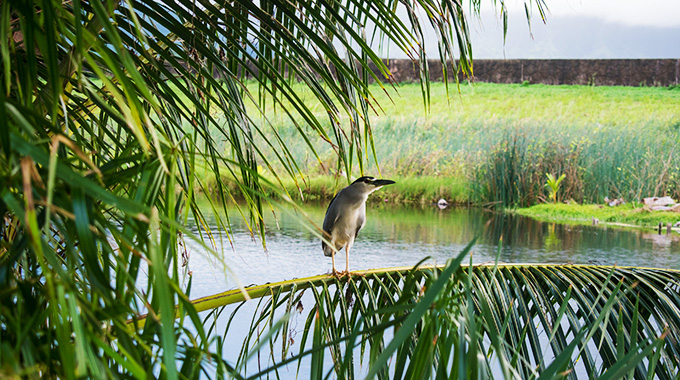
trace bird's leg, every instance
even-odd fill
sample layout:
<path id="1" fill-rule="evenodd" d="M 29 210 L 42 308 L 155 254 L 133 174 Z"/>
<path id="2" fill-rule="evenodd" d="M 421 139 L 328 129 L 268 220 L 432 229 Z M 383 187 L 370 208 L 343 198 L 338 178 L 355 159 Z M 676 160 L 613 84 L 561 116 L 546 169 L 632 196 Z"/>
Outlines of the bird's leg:
<path id="1" fill-rule="evenodd" d="M 332 252 L 332 272 L 334 275 L 338 273 L 338 272 L 335 265 L 335 256 L 337 252 L 338 251 L 334 250 Z"/>
<path id="2" fill-rule="evenodd" d="M 353 244 L 353 241 L 350 239 L 345 246 L 346 260 L 346 268 L 344 272 L 342 272 L 342 276 L 346 276 L 345 275 L 349 278 L 352 274 L 349 270 L 349 254 Z"/>
<path id="3" fill-rule="evenodd" d="M 343 273 L 342 271 L 342 276 L 346 276 L 345 275 L 349 278 L 353 276 L 359 276 L 364 277 L 365 275 L 364 273 L 354 272 L 350 272 L 349 269 L 349 252 L 352 246 L 352 244 L 348 244 L 345 248 L 346 254 L 346 269 Z"/>

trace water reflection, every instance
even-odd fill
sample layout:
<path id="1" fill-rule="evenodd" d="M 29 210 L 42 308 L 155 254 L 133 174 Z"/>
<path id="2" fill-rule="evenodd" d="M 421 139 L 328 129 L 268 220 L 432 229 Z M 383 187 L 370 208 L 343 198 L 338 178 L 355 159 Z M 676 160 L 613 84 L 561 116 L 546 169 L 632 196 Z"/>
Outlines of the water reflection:
<path id="1" fill-rule="evenodd" d="M 443 263 L 461 251 L 473 238 L 478 237 L 472 256 L 474 264 L 495 260 L 499 241 L 502 236 L 500 261 L 510 263 L 583 263 L 673 268 L 680 269 L 680 238 L 677 234 L 668 236 L 649 231 L 614 228 L 544 223 L 516 215 L 495 213 L 478 209 L 454 208 L 439 209 L 436 205 L 395 207 L 386 204 L 368 205 L 367 223 L 355 243 L 350 260 L 350 270 L 398 266 L 412 266 L 428 255 L 432 263 Z M 244 222 L 232 215 L 233 244 L 224 236 L 218 242 L 218 251 L 228 266 L 244 284 L 257 284 L 330 272 L 331 260 L 323 255 L 318 236 L 303 225 L 306 217 L 320 225 L 325 212 L 325 205 L 306 205 L 300 213 L 277 210 L 278 229 L 272 214 L 266 216 L 268 228 L 266 235 L 267 249 L 265 254 L 260 240 L 251 236 Z M 211 294 L 236 286 L 236 277 L 226 272 L 218 260 L 203 255 L 204 249 L 197 245 L 189 243 L 191 258 L 190 265 L 194 275 L 194 296 Z M 344 266 L 344 252 L 340 253 L 337 264 L 339 268 Z M 213 233 L 219 232 L 212 220 Z"/>
<path id="2" fill-rule="evenodd" d="M 503 251 L 502 260 L 508 262 L 539 262 L 588 264 L 586 263 L 626 266 L 638 266 L 672 268 L 680 268 L 680 258 L 677 254 L 680 250 L 680 236 L 676 234 L 670 235 L 660 235 L 650 230 L 613 228 L 604 226 L 570 225 L 551 223 L 543 223 L 527 218 L 514 215 L 496 215 L 485 233 L 485 242 L 491 244 L 503 235 Z"/>
<path id="3" fill-rule="evenodd" d="M 474 238 L 479 238 L 473 250 L 472 261 L 478 263 L 495 260 L 501 238 L 500 260 L 509 263 L 588 263 L 680 268 L 680 238 L 676 235 L 667 236 L 648 231 L 537 222 L 528 218 L 473 209 L 406 206 L 402 208 L 381 204 L 368 206 L 366 225 L 355 243 L 349 267 L 354 271 L 371 268 L 398 266 L 412 266 L 428 255 L 431 262 L 442 263 L 455 256 Z M 321 226 L 325 211 L 325 205 L 307 205 L 300 214 L 277 209 L 278 227 L 271 214 L 266 216 L 268 228 L 266 236 L 268 250 L 265 254 L 260 240 L 251 235 L 244 222 L 233 213 L 231 241 L 219 232 L 213 219 L 208 222 L 216 239 L 219 257 L 210 257 L 200 245 L 186 241 L 190 256 L 189 267 L 193 271 L 191 299 L 221 292 L 235 287 L 237 278 L 244 285 L 265 283 L 330 272 L 331 260 L 323 255 L 318 235 L 303 225 L 307 217 Z M 225 345 L 223 357 L 233 363 L 239 355 L 240 344 L 246 337 L 252 315 L 256 314 L 257 302 L 246 303 L 226 338 L 231 344 Z M 290 336 L 297 340 L 292 350 L 297 352 L 307 311 L 314 309 L 308 308 L 303 314 L 294 314 L 291 324 Z M 296 379 L 297 366 L 281 367 L 279 375 L 285 379 Z M 223 331 L 233 306 L 218 319 L 216 332 Z M 310 373 L 311 362 L 309 358 L 301 363 L 300 374 Z M 331 355 L 326 351 L 324 369 L 332 368 Z M 302 299 L 305 307 L 314 303 L 310 292 Z M 270 346 L 266 345 L 257 357 L 268 358 Z M 357 374 L 366 374 L 366 368 L 357 362 Z M 341 252 L 337 265 L 343 267 L 344 253 Z M 222 261 L 226 264 L 237 277 L 224 269 Z M 587 372 L 577 372 L 578 377 L 587 377 Z M 252 362 L 251 373 L 257 369 L 257 363 Z M 547 344 L 543 335 L 541 344 Z"/>

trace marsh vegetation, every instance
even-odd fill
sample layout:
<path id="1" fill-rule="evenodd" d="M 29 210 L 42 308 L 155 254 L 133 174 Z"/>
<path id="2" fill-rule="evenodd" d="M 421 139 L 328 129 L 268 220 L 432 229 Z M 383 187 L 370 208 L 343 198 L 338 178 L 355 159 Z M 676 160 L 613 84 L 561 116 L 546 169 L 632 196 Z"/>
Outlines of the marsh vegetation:
<path id="1" fill-rule="evenodd" d="M 416 84 L 400 84 L 397 90 L 400 95 L 379 99 L 384 112 L 373 116 L 373 133 L 381 139 L 374 147 L 379 168 L 369 155 L 365 163 L 365 171 L 396 179 L 401 186 L 382 190 L 385 198 L 398 202 L 430 203 L 441 198 L 460 204 L 497 204 L 514 207 L 525 207 L 549 201 L 549 190 L 545 188 L 547 174 L 565 177 L 556 196 L 558 201 L 572 200 L 578 203 L 602 203 L 605 197 L 639 201 L 644 197 L 669 195 L 680 199 L 680 92 L 674 87 L 618 87 L 562 86 L 478 83 L 460 85 L 458 93 L 453 89 L 449 95 L 442 83 L 431 83 L 431 107 L 426 111 L 420 98 L 420 87 Z M 291 123 L 273 114 L 277 134 L 290 146 L 302 168 L 299 182 L 306 198 L 328 198 L 345 185 L 332 149 L 320 139 L 313 140 L 318 160 L 304 147 Z M 286 186 L 294 196 L 297 192 L 295 183 L 287 181 Z M 299 88 L 301 98 L 306 98 L 303 90 Z M 320 109 L 311 102 L 310 108 Z"/>

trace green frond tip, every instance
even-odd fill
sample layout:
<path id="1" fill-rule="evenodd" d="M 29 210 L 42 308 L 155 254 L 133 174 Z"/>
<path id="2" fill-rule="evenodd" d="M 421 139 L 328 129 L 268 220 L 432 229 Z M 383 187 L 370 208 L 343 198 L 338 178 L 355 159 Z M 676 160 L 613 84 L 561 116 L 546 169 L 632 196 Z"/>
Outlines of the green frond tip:
<path id="1" fill-rule="evenodd" d="M 557 180 L 554 175 L 550 173 L 545 174 L 548 178 L 546 182 L 545 187 L 549 189 L 549 197 L 554 204 L 557 200 L 557 194 L 559 190 L 560 183 L 566 178 L 566 174 L 562 174 Z"/>
<path id="2" fill-rule="evenodd" d="M 276 320 L 289 321 L 291 313 L 300 313 L 306 323 L 298 354 L 271 358 L 274 365 L 252 376 L 257 378 L 288 364 L 297 362 L 310 355 L 318 361 L 325 350 L 331 350 L 334 365 L 330 368 L 318 362 L 315 373 L 335 372 L 338 377 L 347 377 L 355 370 L 350 364 L 357 348 L 368 354 L 371 365 L 368 377 L 388 374 L 387 362 L 397 378 L 410 378 L 414 372 L 447 377 L 462 373 L 489 374 L 500 368 L 506 374 L 518 373 L 522 377 L 548 377 L 560 373 L 590 373 L 597 368 L 611 376 L 630 371 L 672 376 L 679 363 L 675 354 L 680 348 L 680 299 L 677 295 L 680 279 L 680 271 L 665 269 L 584 265 L 486 263 L 475 265 L 463 265 L 455 261 L 446 266 L 399 267 L 362 271 L 350 277 L 338 278 L 329 274 L 245 288 L 247 293 L 258 305 L 257 322 L 250 326 L 250 337 L 266 332 L 270 345 L 283 344 L 283 352 L 293 352 L 289 342 L 277 340 L 280 335 L 266 329 Z M 239 308 L 235 305 L 245 299 L 242 293 L 235 290 L 191 301 L 198 311 L 214 310 L 219 314 L 224 306 L 233 305 L 232 319 L 238 318 Z M 391 327 L 397 329 L 395 334 L 388 336 L 382 332 Z M 305 312 L 296 306 L 304 300 Z M 438 365 L 449 363 L 443 370 Z M 266 346 L 259 342 L 258 349 Z"/>
<path id="3" fill-rule="evenodd" d="M 251 286 L 243 289 L 235 289 L 212 295 L 199 298 L 191 301 L 197 312 L 209 310 L 246 301 L 246 296 L 254 300 L 277 293 L 286 292 L 292 289 L 302 290 L 312 287 L 317 287 L 330 284 L 338 280 L 337 276 L 330 274 L 324 274 L 315 276 Z M 602 273 L 612 272 L 623 277 L 626 273 L 630 274 L 652 276 L 663 273 L 668 276 L 669 284 L 673 284 L 673 280 L 680 284 L 680 270 L 636 267 L 604 266 L 572 264 L 540 264 L 526 263 L 514 264 L 492 263 L 483 263 L 481 264 L 460 264 L 461 268 L 465 269 L 471 266 L 474 273 L 491 268 L 496 268 L 496 271 L 540 271 L 553 272 L 578 271 Z M 414 271 L 441 271 L 446 265 L 421 265 L 416 267 L 410 267 L 406 266 L 364 270 L 352 272 L 350 277 L 341 277 L 340 280 L 346 282 L 364 278 L 382 278 L 405 274 Z M 144 314 L 135 320 L 129 320 L 128 324 L 132 324 L 136 321 L 138 327 L 142 326 L 148 316 Z"/>

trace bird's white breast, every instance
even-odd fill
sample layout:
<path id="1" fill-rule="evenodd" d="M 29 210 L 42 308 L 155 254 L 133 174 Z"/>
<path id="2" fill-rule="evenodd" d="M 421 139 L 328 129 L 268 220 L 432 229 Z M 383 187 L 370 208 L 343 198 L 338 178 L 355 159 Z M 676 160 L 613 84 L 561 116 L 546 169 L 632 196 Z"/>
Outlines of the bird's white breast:
<path id="1" fill-rule="evenodd" d="M 350 240 L 355 238 L 358 229 L 359 229 L 365 224 L 365 202 L 349 202 L 348 206 L 344 212 L 338 214 L 333 227 L 334 242 L 336 246 L 342 247 Z"/>

